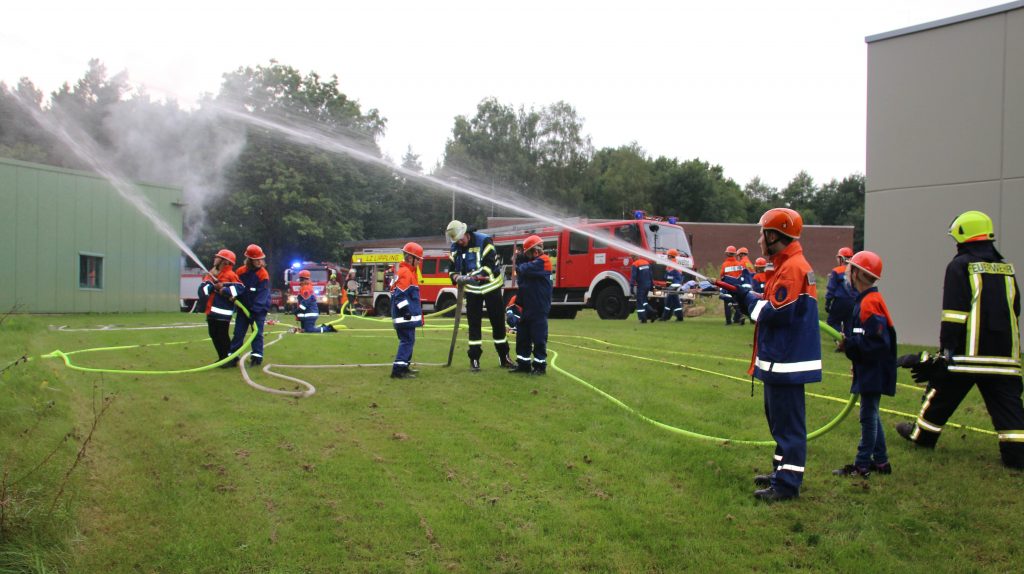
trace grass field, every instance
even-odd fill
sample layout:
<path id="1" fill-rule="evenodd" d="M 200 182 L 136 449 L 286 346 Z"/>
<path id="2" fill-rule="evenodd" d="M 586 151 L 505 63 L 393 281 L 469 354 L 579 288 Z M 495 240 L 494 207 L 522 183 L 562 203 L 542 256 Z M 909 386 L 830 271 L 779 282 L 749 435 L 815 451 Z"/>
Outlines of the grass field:
<path id="1" fill-rule="evenodd" d="M 936 451 L 911 449 L 891 428 L 905 416 L 883 414 L 894 474 L 855 480 L 833 477 L 830 470 L 852 462 L 859 433 L 855 412 L 831 432 L 810 443 L 803 495 L 796 501 L 766 505 L 752 499 L 752 475 L 769 470 L 772 448 L 731 442 L 769 439 L 759 385 L 753 392 L 745 372 L 751 349 L 752 327 L 724 327 L 720 314 L 648 326 L 629 321 L 601 321 L 588 311 L 571 321 L 551 321 L 550 349 L 558 354 L 556 364 L 650 418 L 687 431 L 731 439 L 727 442 L 690 438 L 650 424 L 586 386 L 555 371 L 542 378 L 510 375 L 498 370 L 493 349 L 485 345 L 484 370 L 474 375 L 467 367 L 464 330 L 451 368 L 423 366 L 418 379 L 391 381 L 387 367 L 278 371 L 310 381 L 318 392 L 300 400 L 262 393 L 246 385 L 237 369 L 160 376 L 81 373 L 41 354 L 137 343 L 143 347 L 70 356 L 77 364 L 115 369 L 179 369 L 210 363 L 214 353 L 200 316 L 173 314 L 8 317 L 0 326 L 0 368 L 26 354 L 33 360 L 7 368 L 0 379 L 3 484 L 0 571 L 39 572 L 773 572 L 788 569 L 816 572 L 1008 572 L 1021 570 L 1022 474 L 1002 468 L 994 435 L 949 427 Z M 284 336 L 266 350 L 267 362 L 289 364 L 390 363 L 397 341 L 388 324 L 349 317 L 338 334 Z M 807 390 L 838 399 L 808 398 L 808 429 L 817 429 L 838 414 L 849 394 L 848 362 L 825 342 L 826 381 Z M 424 362 L 445 361 L 451 330 L 421 330 L 414 359 Z M 990 421 L 978 394 L 974 391 L 952 420 L 990 431 Z M 901 372 L 901 387 L 881 407 L 916 414 L 921 394 Z M 191 321 L 196 328 L 152 330 L 52 330 L 51 324 L 74 329 L 155 326 Z M 250 370 L 254 381 L 292 391 L 296 385 Z M 428 326 L 451 325 L 436 318 Z"/>

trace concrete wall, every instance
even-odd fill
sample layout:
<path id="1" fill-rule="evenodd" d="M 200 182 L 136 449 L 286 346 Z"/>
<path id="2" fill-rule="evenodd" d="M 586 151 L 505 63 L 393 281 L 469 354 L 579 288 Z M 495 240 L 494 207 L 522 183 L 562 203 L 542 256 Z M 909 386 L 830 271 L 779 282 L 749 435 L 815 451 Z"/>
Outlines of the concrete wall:
<path id="1" fill-rule="evenodd" d="M 1024 230 L 1020 222 L 1024 212 L 1024 7 L 1018 2 L 1001 12 L 868 40 L 868 83 L 865 248 L 880 253 L 886 266 L 881 288 L 889 304 L 901 342 L 937 345 L 944 268 L 955 252 L 955 245 L 946 233 L 950 221 L 961 212 L 975 208 L 993 217 L 999 250 L 1020 271 L 1024 270 Z"/>
<path id="2" fill-rule="evenodd" d="M 151 222 L 123 200 L 106 180 L 92 174 L 5 159 L 0 159 L 0 266 L 0 313 L 17 305 L 20 312 L 105 312 L 172 311 L 178 309 L 178 298 L 181 254 L 175 244 L 155 230 Z M 180 233 L 182 224 L 181 202 L 182 190 L 152 185 L 137 185 L 139 189 L 171 227 Z M 79 254 L 99 255 L 103 258 L 102 289 L 81 288 L 79 284 Z"/>

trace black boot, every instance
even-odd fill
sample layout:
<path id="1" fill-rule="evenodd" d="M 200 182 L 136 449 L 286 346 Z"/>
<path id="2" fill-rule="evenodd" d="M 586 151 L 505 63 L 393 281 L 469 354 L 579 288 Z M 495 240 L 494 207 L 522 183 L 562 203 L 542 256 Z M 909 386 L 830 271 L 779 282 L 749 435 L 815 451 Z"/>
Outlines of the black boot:
<path id="1" fill-rule="evenodd" d="M 470 359 L 470 367 L 472 372 L 479 372 L 480 370 L 480 363 L 479 359 L 473 358 L 474 359 Z"/>

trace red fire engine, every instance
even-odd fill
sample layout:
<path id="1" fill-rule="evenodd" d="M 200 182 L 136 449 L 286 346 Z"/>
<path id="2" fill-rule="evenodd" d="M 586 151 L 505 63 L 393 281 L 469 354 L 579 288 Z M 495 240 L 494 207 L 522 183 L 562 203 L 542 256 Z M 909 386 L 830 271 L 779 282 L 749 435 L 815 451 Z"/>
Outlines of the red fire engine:
<path id="1" fill-rule="evenodd" d="M 580 308 L 593 307 L 602 319 L 625 319 L 634 307 L 630 294 L 631 263 L 628 252 L 587 235 L 565 227 L 536 223 L 480 230 L 492 237 L 504 268 L 506 300 L 516 293 L 511 263 L 514 250 L 519 250 L 525 237 L 536 234 L 544 240 L 545 251 L 552 260 L 554 289 L 551 318 L 574 318 Z M 651 305 L 660 310 L 664 295 L 661 290 L 665 285 L 665 265 L 657 263 L 667 261 L 665 254 L 672 247 L 680 252 L 678 263 L 692 269 L 694 263 L 688 239 L 682 226 L 673 218 L 650 218 L 639 211 L 635 220 L 589 221 L 572 222 L 572 227 L 597 236 L 605 235 L 660 255 L 652 263 L 655 287 L 650 299 Z"/>
<path id="2" fill-rule="evenodd" d="M 361 249 L 353 254 L 350 268 L 355 271 L 355 279 L 357 286 L 355 307 L 364 309 L 370 314 L 386 317 L 390 315 L 390 286 L 396 275 L 398 265 L 404 259 L 400 248 Z M 419 273 L 420 295 L 424 310 L 440 309 L 453 305 L 455 301 L 456 288 L 452 285 L 448 273 L 450 262 L 448 250 L 426 249 Z"/>
<path id="3" fill-rule="evenodd" d="M 297 302 L 300 286 L 298 275 L 299 271 L 307 269 L 310 273 L 311 284 L 317 297 L 317 302 L 322 314 L 328 314 L 327 285 L 332 273 L 335 273 L 339 282 L 344 280 L 347 270 L 334 263 L 326 262 L 294 261 L 290 267 L 284 270 L 284 280 L 285 288 L 284 307 L 286 312 L 290 312 Z"/>

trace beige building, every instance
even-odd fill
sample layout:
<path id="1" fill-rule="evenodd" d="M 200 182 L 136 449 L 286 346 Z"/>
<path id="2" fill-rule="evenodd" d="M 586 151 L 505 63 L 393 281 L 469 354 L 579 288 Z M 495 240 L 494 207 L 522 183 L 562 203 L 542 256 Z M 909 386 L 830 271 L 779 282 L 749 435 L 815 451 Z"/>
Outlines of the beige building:
<path id="1" fill-rule="evenodd" d="M 953 240 L 945 234 L 949 224 L 957 214 L 974 208 L 992 216 L 999 250 L 1017 269 L 1018 282 L 1024 280 L 1024 16 L 1024 1 L 1018 1 L 971 13 L 867 37 L 868 69 L 865 248 L 880 253 L 886 266 L 881 287 L 889 305 L 901 342 L 938 345 L 943 272 L 955 252 Z"/>

